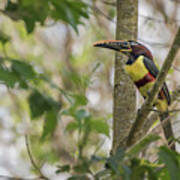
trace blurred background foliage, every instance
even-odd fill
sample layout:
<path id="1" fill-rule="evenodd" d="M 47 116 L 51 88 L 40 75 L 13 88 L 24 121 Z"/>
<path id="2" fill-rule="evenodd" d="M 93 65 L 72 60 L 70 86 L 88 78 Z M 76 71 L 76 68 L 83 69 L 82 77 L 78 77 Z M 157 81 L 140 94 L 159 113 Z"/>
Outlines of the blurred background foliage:
<path id="1" fill-rule="evenodd" d="M 24 178 L 42 176 L 51 179 L 98 179 L 102 177 L 108 179 L 120 176 L 124 179 L 140 178 L 159 179 L 180 179 L 177 171 L 180 167 L 179 162 L 179 154 L 172 152 L 165 146 L 161 146 L 158 150 L 152 146 L 152 152 L 145 152 L 146 147 L 152 142 L 160 140 L 157 136 L 149 136 L 128 152 L 124 152 L 120 149 L 114 156 L 108 157 L 111 144 L 113 70 L 113 51 L 97 50 L 92 47 L 93 42 L 102 39 L 114 39 L 116 15 L 116 1 L 84 0 L 37 0 L 0 0 L 0 62 L 0 94 L 1 100 L 0 105 L 0 175 L 4 175 Z M 149 47 L 157 59 L 158 63 L 162 63 L 167 53 L 177 28 L 180 23 L 179 3 L 175 1 L 157 1 L 139 0 L 139 32 L 138 39 Z M 168 83 L 172 89 L 177 86 L 179 79 L 176 69 L 172 68 Z M 174 119 L 174 123 L 177 128 L 179 114 L 177 113 Z M 176 60 L 174 65 L 177 69 L 180 61 Z M 151 155 L 158 152 L 157 160 Z M 105 161 L 109 169 L 103 169 Z M 142 102 L 142 98 L 138 95 L 138 102 Z M 174 106 L 178 108 L 178 103 Z M 178 128 L 176 130 L 178 136 Z"/>
<path id="2" fill-rule="evenodd" d="M 69 163 L 74 166 L 84 167 L 77 163 L 85 163 L 84 159 L 88 158 L 94 153 L 98 152 L 104 141 L 110 137 L 110 133 L 108 121 L 111 117 L 111 108 L 106 106 L 107 111 L 102 111 L 101 107 L 97 108 L 101 103 L 99 100 L 101 95 L 95 90 L 103 88 L 106 92 L 106 85 L 101 87 L 100 80 L 110 82 L 101 73 L 105 68 L 109 71 L 108 65 L 113 63 L 110 61 L 103 65 L 94 56 L 94 51 L 92 45 L 98 35 L 102 38 L 104 35 L 94 31 L 96 24 L 95 19 L 86 26 L 85 26 L 93 14 L 97 14 L 94 9 L 96 5 L 85 1 L 65 0 L 32 1 L 28 0 L 8 1 L 5 0 L 0 2 L 1 11 L 0 22 L 0 57 L 1 63 L 0 67 L 1 95 L 1 125 L 2 139 L 7 142 L 2 144 L 2 153 L 14 153 L 7 163 L 3 162 L 1 168 L 1 175 L 5 174 L 14 176 L 26 177 L 31 176 L 32 170 L 41 175 L 38 169 L 45 171 L 45 175 L 56 178 L 56 165 L 59 164 Z M 37 164 L 38 168 L 34 168 L 30 163 L 34 160 Z M 106 6 L 108 11 L 114 11 L 114 8 Z M 48 168 L 53 168 L 52 172 L 46 174 Z M 104 95 L 104 102 L 111 97 L 111 92 L 106 99 Z M 107 150 L 100 151 L 103 154 L 107 153 Z M 110 93 L 112 85 L 108 84 Z M 110 31 L 108 36 L 113 36 Z M 31 155 L 33 156 L 31 160 L 29 159 Z M 58 175 L 64 177 L 68 175 Z M 95 32 L 94 36 L 90 35 Z"/>

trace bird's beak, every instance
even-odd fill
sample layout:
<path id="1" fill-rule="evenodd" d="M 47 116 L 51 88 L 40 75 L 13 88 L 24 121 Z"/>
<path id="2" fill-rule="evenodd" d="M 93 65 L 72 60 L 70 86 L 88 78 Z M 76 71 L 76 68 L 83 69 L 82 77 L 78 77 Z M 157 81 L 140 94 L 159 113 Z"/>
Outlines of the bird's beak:
<path id="1" fill-rule="evenodd" d="M 111 49 L 122 52 L 131 52 L 132 50 L 130 43 L 128 41 L 114 40 L 105 40 L 103 41 L 99 41 L 94 43 L 93 46 L 95 47 L 99 47 Z"/>

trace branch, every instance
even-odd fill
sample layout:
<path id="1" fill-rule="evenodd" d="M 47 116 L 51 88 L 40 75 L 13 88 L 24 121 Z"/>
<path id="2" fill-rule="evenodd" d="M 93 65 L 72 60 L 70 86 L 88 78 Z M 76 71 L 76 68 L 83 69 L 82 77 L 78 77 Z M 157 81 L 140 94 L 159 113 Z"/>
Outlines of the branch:
<path id="1" fill-rule="evenodd" d="M 36 163 L 31 152 L 31 151 L 29 143 L 28 137 L 29 136 L 25 135 L 25 141 L 28 155 L 30 159 L 31 163 L 34 168 L 35 169 L 39 172 L 41 180 L 42 179 L 49 180 L 47 177 L 45 177 L 41 171 L 41 170 Z"/>
<path id="2" fill-rule="evenodd" d="M 141 108 L 138 112 L 134 125 L 133 125 L 128 137 L 127 142 L 127 146 L 130 146 L 134 144 L 138 139 L 137 140 L 138 135 L 137 135 L 138 133 L 141 129 L 150 112 L 148 109 L 152 108 L 154 101 L 168 73 L 168 71 L 170 68 L 180 47 L 180 28 L 179 28 L 174 41 L 171 49 L 159 73 L 156 81 L 147 98 L 143 104 Z"/>
<path id="3" fill-rule="evenodd" d="M 145 135 L 149 130 L 152 126 L 153 124 L 159 117 L 158 113 L 155 112 L 151 114 L 150 117 L 149 116 L 143 125 L 143 128 L 141 130 L 138 134 L 137 140 L 138 139 L 139 139 Z M 171 103 L 175 102 L 176 101 L 177 101 L 180 96 L 180 84 L 172 93 L 171 99 Z M 180 110 L 178 109 L 170 111 L 171 112 L 176 112 Z"/>

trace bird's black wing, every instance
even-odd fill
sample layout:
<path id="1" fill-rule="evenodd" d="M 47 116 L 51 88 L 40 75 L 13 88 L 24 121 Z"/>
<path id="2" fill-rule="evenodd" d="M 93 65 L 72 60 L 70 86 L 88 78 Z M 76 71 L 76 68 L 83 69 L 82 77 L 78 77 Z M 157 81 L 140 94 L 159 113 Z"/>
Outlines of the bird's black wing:
<path id="1" fill-rule="evenodd" d="M 152 76 L 156 78 L 159 72 L 159 71 L 154 62 L 150 59 L 146 57 L 144 57 L 143 62 L 144 60 L 144 64 Z M 169 106 L 171 102 L 171 100 L 168 88 L 165 82 L 164 81 L 162 88 L 162 90 L 167 100 L 168 104 Z"/>

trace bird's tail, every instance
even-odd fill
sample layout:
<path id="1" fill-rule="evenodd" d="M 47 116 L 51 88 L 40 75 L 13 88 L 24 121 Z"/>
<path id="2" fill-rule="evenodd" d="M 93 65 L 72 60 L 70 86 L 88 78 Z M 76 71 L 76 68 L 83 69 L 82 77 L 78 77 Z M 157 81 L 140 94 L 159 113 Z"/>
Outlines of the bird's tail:
<path id="1" fill-rule="evenodd" d="M 168 142 L 168 144 L 172 150 L 175 150 L 175 144 L 173 142 L 172 137 L 174 137 L 174 136 L 171 123 L 170 118 L 168 111 L 168 104 L 166 100 L 167 99 L 158 99 L 157 102 L 156 106 L 159 111 L 163 113 L 160 113 L 160 119 L 164 133 L 165 137 Z"/>
<path id="2" fill-rule="evenodd" d="M 160 120 L 162 124 L 162 126 L 166 140 L 168 141 L 168 145 L 170 146 L 170 149 L 175 150 L 175 145 L 173 141 L 172 137 L 174 137 L 171 123 L 169 117 L 170 117 L 168 111 L 164 112 L 163 111 L 160 115 Z"/>

